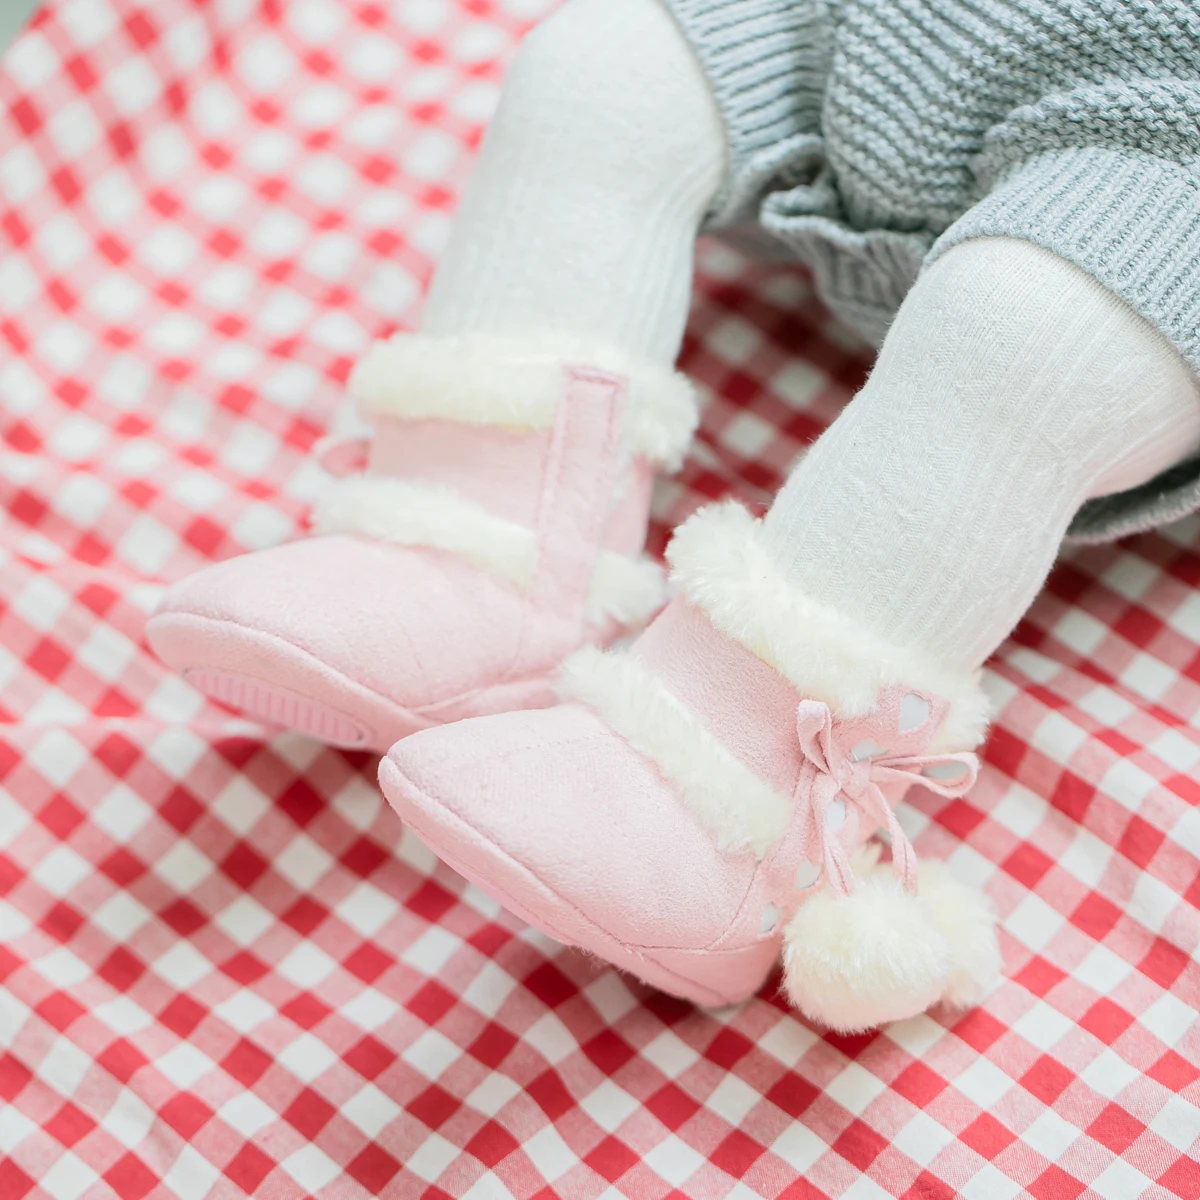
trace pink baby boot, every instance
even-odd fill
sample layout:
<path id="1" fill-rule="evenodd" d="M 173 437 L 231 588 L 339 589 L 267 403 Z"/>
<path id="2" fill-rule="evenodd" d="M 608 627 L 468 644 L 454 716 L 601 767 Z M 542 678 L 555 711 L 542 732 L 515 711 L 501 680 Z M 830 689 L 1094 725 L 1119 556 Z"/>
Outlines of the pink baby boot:
<path id="1" fill-rule="evenodd" d="M 724 1005 L 753 995 L 783 953 L 788 996 L 812 1020 L 841 1031 L 859 1030 L 918 1013 L 938 1002 L 969 1005 L 987 988 L 1000 966 L 992 915 L 982 893 L 954 881 L 941 863 L 918 863 L 893 807 L 915 783 L 946 796 L 962 796 L 973 783 L 988 710 L 975 673 L 959 672 L 892 645 L 796 591 L 775 569 L 755 520 L 736 504 L 705 509 L 679 528 L 668 555 L 679 594 L 628 651 L 579 650 L 562 668 L 559 707 L 474 719 L 417 734 L 393 747 L 379 769 L 383 789 L 400 816 L 450 865 L 531 924 L 566 943 L 582 947 L 667 992 L 704 1005 Z M 881 841 L 890 843 L 890 862 L 880 863 Z"/>
<path id="2" fill-rule="evenodd" d="M 642 553 L 654 467 L 677 467 L 698 419 L 692 389 L 682 376 L 608 352 L 552 340 L 534 344 L 480 336 L 440 338 L 408 334 L 377 345 L 353 371 L 350 391 L 374 428 L 370 445 L 341 445 L 328 459 L 367 468 L 337 481 L 314 509 L 314 537 L 210 566 L 171 588 L 146 630 L 153 650 L 200 689 L 237 709 L 342 746 L 384 749 L 406 734 L 463 718 L 552 704 L 554 673 L 572 651 L 642 626 L 665 602 L 663 572 Z"/>

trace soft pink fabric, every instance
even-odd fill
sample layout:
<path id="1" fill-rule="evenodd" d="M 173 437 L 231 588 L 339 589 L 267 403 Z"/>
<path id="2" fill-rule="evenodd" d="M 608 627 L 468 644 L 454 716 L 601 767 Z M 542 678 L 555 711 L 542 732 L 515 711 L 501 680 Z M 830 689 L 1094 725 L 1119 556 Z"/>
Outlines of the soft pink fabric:
<path id="1" fill-rule="evenodd" d="M 803 762 L 794 729 L 796 707 L 802 698 L 785 678 L 737 642 L 720 634 L 702 610 L 676 597 L 647 629 L 632 651 L 684 705 L 701 717 L 712 734 L 753 772 L 781 794 L 793 792 Z"/>
<path id="2" fill-rule="evenodd" d="M 817 735 L 830 760 L 818 767 L 808 719 L 829 709 L 799 696 L 774 670 L 717 632 L 707 619 L 677 598 L 631 650 L 746 764 L 771 764 L 772 782 L 794 797 L 794 815 L 785 834 L 761 862 L 750 851 L 722 852 L 681 795 L 650 762 L 588 709 L 572 702 L 549 710 L 487 717 L 420 733 L 393 746 L 381 770 L 381 786 L 396 809 L 448 863 L 464 865 L 476 883 L 548 933 L 622 965 L 659 987 L 703 1004 L 737 1000 L 758 988 L 779 951 L 781 925 L 807 894 L 794 881 L 805 859 L 841 865 L 881 823 L 899 829 L 867 792 L 874 763 L 868 760 L 842 771 L 845 756 L 870 742 L 873 760 L 897 760 L 888 782 L 909 784 L 922 759 L 946 712 L 943 701 L 898 689 L 882 695 L 874 713 L 851 721 L 823 723 Z M 847 820 L 835 831 L 814 829 L 814 798 L 823 818 L 835 795 L 847 806 Z M 902 712 L 907 695 L 922 715 L 920 722 L 902 730 Z M 855 794 L 840 791 L 843 777 Z"/>
<path id="3" fill-rule="evenodd" d="M 541 482 L 551 442 L 552 430 L 520 430 L 490 426 L 470 426 L 443 420 L 402 420 L 384 417 L 374 422 L 369 463 L 372 474 L 449 488 L 498 516 L 532 528 L 536 524 Z"/>
<path id="4" fill-rule="evenodd" d="M 519 862 L 576 908 L 579 920 L 564 910 L 556 920 L 556 934 L 572 941 L 587 937 L 583 917 L 601 924 L 610 935 L 625 944 L 700 949 L 718 941 L 747 890 L 747 875 L 715 871 L 710 838 L 687 814 L 680 801 L 665 790 L 654 767 L 613 734 L 596 714 L 570 703 L 537 713 L 508 713 L 447 726 L 405 739 L 387 757 L 427 802 L 459 817 L 481 836 Z M 615 905 L 613 897 L 628 897 L 628 903 Z"/>
<path id="5" fill-rule="evenodd" d="M 572 371 L 554 428 L 541 486 L 537 518 L 539 558 L 529 597 L 540 615 L 565 615 L 582 631 L 584 607 L 593 576 L 619 470 L 621 422 L 628 390 L 615 376 Z"/>
<path id="6" fill-rule="evenodd" d="M 368 460 L 373 473 L 436 486 L 446 486 L 495 515 L 531 527 L 537 524 L 545 468 L 551 449 L 553 430 L 522 430 L 488 426 L 471 427 L 467 437 L 461 423 L 434 419 L 404 420 L 383 417 L 374 422 Z M 601 547 L 630 556 L 638 554 L 644 546 L 654 472 L 647 460 L 635 458 L 621 466 L 618 479 L 611 485 L 617 495 L 596 511 L 606 514 Z M 338 474 L 347 473 L 338 459 L 330 457 L 327 468 Z"/>
<path id="7" fill-rule="evenodd" d="M 604 534 L 603 548 L 626 556 L 635 556 L 641 552 L 645 544 L 655 475 L 652 464 L 644 458 L 636 457 L 627 463 L 617 483 L 617 493 Z"/>
<path id="8" fill-rule="evenodd" d="M 514 829 L 519 823 L 534 834 L 523 847 L 535 852 L 539 844 L 569 851 L 543 864 L 535 853 L 523 860 L 520 841 L 512 853 L 486 829 L 479 829 L 452 804 L 448 805 L 408 777 L 392 755 L 380 762 L 380 784 L 407 824 L 453 868 L 495 898 L 517 916 L 563 942 L 581 946 L 660 989 L 712 1007 L 739 1001 L 754 993 L 778 956 L 778 944 L 767 938 L 728 948 L 713 945 L 644 947 L 607 928 L 596 916 L 596 907 L 608 904 L 603 893 L 577 901 L 564 879 L 585 884 L 600 855 L 615 852 L 618 858 L 642 854 L 641 846 L 654 832 L 636 837 L 632 847 L 626 844 L 625 833 L 638 833 L 643 823 L 626 813 L 621 824 L 613 823 L 591 855 L 586 841 L 560 834 L 544 841 L 536 836 L 541 820 L 514 819 L 520 764 L 511 772 L 511 785 L 488 800 L 497 827 Z M 631 866 L 617 883 L 647 897 L 649 907 L 660 893 L 669 899 L 671 885 L 681 885 L 706 906 L 695 913 L 697 929 L 718 916 L 711 896 L 701 896 L 696 881 L 677 872 L 645 877 Z M 487 761 L 467 767 L 468 778 L 478 786 L 488 773 Z M 618 758 L 612 761 L 618 772 L 614 782 L 629 782 L 621 769 L 629 764 Z M 536 760 L 530 763 L 530 779 L 544 787 Z M 437 789 L 436 769 L 424 782 Z M 572 716 L 590 716 L 577 708 Z M 585 749 L 583 742 L 571 742 L 578 749 Z M 513 718 L 534 715 L 513 712 Z"/>
<path id="9" fill-rule="evenodd" d="M 584 605 L 610 520 L 621 462 L 620 431 L 627 389 L 624 380 L 584 369 L 564 369 L 564 394 L 551 431 L 520 435 L 504 430 L 434 421 L 386 422 L 376 469 L 385 461 L 403 478 L 445 485 L 502 517 L 522 514 L 537 534 L 539 553 L 535 579 L 525 590 L 443 550 L 378 543 L 350 535 L 312 538 L 214 565 L 174 586 L 146 628 L 151 645 L 163 659 L 218 696 L 257 698 L 256 715 L 272 720 L 294 713 L 304 731 L 340 731 L 334 741 L 383 749 L 407 734 L 445 721 L 552 703 L 552 677 L 562 659 L 579 645 L 617 632 L 584 628 Z M 645 527 L 648 490 L 634 473 L 631 501 L 619 503 L 622 539 Z M 330 451 L 335 464 L 353 458 L 351 445 Z"/>
<path id="10" fill-rule="evenodd" d="M 458 558 L 442 552 L 381 545 L 357 538 L 330 537 L 305 540 L 211 566 L 175 586 L 146 628 L 151 647 L 167 662 L 185 673 L 197 667 L 231 672 L 302 695 L 358 722 L 368 732 L 351 743 L 383 750 L 400 736 L 439 721 L 485 711 L 518 684 L 522 702 L 537 697 L 544 705 L 553 699 L 549 679 L 572 628 L 548 615 L 539 625 L 541 640 L 528 639 L 520 650 L 530 604 L 518 591 Z"/>

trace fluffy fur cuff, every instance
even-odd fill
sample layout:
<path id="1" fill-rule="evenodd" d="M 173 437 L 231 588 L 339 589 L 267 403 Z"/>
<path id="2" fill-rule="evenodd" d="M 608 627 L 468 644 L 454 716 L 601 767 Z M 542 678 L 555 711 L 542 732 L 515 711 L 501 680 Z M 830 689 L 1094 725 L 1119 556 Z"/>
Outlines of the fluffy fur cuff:
<path id="1" fill-rule="evenodd" d="M 667 552 L 672 580 L 687 599 L 707 614 L 715 627 L 779 671 L 803 695 L 826 702 L 837 716 L 852 717 L 870 713 L 882 688 L 898 685 L 943 697 L 950 706 L 934 747 L 936 751 L 974 748 L 983 740 L 990 714 L 977 671 L 964 671 L 942 665 L 924 653 L 895 645 L 849 617 L 804 595 L 780 574 L 763 541 L 759 521 L 733 501 L 704 508 L 678 528 Z"/>
<path id="2" fill-rule="evenodd" d="M 762 859 L 784 832 L 792 810 L 792 799 L 775 792 L 708 731 L 702 720 L 676 698 L 653 672 L 626 652 L 585 647 L 568 658 L 559 672 L 558 693 L 562 699 L 576 701 L 590 707 L 605 723 L 654 764 L 665 779 L 677 787 L 697 820 L 708 830 L 722 850 L 749 850 Z"/>
<path id="3" fill-rule="evenodd" d="M 977 1004 L 997 980 L 1002 964 L 995 928 L 995 916 L 983 892 L 956 881 L 942 862 L 922 862 L 918 895 L 908 895 L 895 884 L 889 864 L 874 865 L 869 849 L 856 857 L 857 890 L 850 896 L 839 896 L 824 888 L 803 904 L 784 930 L 784 986 L 790 999 L 808 1018 L 844 1033 L 853 1033 L 911 1016 L 936 1003 L 959 1009 Z"/>
<path id="4" fill-rule="evenodd" d="M 693 385 L 681 374 L 630 358 L 619 351 L 566 338 L 519 340 L 483 335 L 438 338 L 420 334 L 401 333 L 374 345 L 357 365 L 350 378 L 350 392 L 363 413 L 413 419 L 435 419 L 533 429 L 550 428 L 562 393 L 564 367 L 577 365 L 628 379 L 629 397 L 623 432 L 627 452 L 645 457 L 665 470 L 677 470 L 699 421 Z"/>
<path id="5" fill-rule="evenodd" d="M 533 582 L 539 556 L 535 531 L 494 515 L 448 488 L 356 474 L 338 481 L 325 492 L 313 509 L 313 531 L 319 535 L 344 534 L 364 536 L 382 542 L 435 549 L 455 554 L 524 590 Z M 663 568 L 647 557 L 630 558 L 608 550 L 599 552 L 585 608 L 585 620 L 596 628 L 611 622 L 625 629 L 643 625 L 666 601 Z"/>

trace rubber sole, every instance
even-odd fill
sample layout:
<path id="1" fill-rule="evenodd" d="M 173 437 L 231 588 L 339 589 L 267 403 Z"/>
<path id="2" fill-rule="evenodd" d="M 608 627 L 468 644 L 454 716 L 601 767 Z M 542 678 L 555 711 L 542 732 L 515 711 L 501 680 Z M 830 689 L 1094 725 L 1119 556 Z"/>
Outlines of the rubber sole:
<path id="1" fill-rule="evenodd" d="M 153 616 L 147 624 L 147 641 L 158 656 L 200 690 L 224 704 L 265 723 L 305 734 L 341 748 L 372 750 L 382 754 L 398 741 L 423 729 L 491 713 L 546 707 L 556 701 L 552 680 L 547 676 L 507 681 L 413 711 L 356 682 L 308 652 L 278 636 L 232 622 L 189 613 L 169 612 Z"/>
<path id="2" fill-rule="evenodd" d="M 181 674 L 194 687 L 227 706 L 266 723 L 293 730 L 335 746 L 346 748 L 361 748 L 367 745 L 370 735 L 366 728 L 349 716 L 315 700 L 285 688 L 238 674 L 202 667 L 184 668 Z"/>
<path id="3" fill-rule="evenodd" d="M 382 753 L 401 738 L 437 722 L 424 719 L 359 684 L 306 651 L 277 636 L 227 621 L 185 613 L 162 613 L 147 623 L 147 637 L 155 653 L 199 690 L 226 705 L 270 725 L 293 730 L 341 748 L 374 750 Z"/>

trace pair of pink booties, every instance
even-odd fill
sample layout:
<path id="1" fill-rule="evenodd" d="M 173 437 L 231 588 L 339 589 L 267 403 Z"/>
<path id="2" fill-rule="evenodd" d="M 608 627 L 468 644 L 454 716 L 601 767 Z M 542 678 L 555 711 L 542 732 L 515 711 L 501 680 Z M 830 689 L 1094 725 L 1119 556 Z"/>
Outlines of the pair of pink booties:
<path id="1" fill-rule="evenodd" d="M 325 459 L 340 477 L 314 511 L 314 537 L 209 567 L 172 588 L 147 628 L 154 651 L 207 694 L 257 717 L 343 746 L 386 750 L 379 781 L 393 808 L 444 861 L 527 922 L 672 994 L 710 1007 L 741 1001 L 760 988 L 783 953 L 786 993 L 808 1018 L 841 1031 L 862 1030 L 944 1004 L 974 1004 L 1000 967 L 993 918 L 981 893 L 954 880 L 942 864 L 918 862 L 893 808 L 911 784 L 959 797 L 973 784 L 988 711 L 977 678 L 890 643 L 800 593 L 776 572 L 755 519 L 734 503 L 704 508 L 677 530 L 668 553 L 671 577 L 642 555 L 654 469 L 676 468 L 697 425 L 694 391 L 681 376 L 579 344 L 400 335 L 375 347 L 353 372 L 350 389 L 374 431 L 369 445 L 340 444 Z M 626 649 L 601 649 L 655 618 Z"/>

